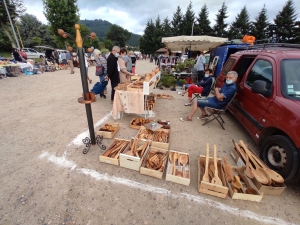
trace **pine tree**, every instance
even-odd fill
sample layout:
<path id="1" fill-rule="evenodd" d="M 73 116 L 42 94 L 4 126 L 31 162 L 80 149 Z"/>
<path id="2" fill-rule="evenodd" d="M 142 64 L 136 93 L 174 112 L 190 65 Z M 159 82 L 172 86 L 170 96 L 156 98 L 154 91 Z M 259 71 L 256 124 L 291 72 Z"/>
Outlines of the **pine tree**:
<path id="1" fill-rule="evenodd" d="M 171 22 L 172 32 L 172 34 L 173 36 L 177 36 L 182 35 L 183 17 L 180 6 L 177 6 L 176 12 L 173 14 L 173 18 Z"/>
<path id="2" fill-rule="evenodd" d="M 275 20 L 274 18 L 275 29 L 277 37 L 277 41 L 284 42 L 294 42 L 295 37 L 296 39 L 296 34 L 295 30 L 297 30 L 296 25 L 296 21 L 297 15 L 295 12 L 295 8 L 294 4 L 292 0 L 288 0 L 282 10 L 277 14 Z"/>
<path id="3" fill-rule="evenodd" d="M 269 25 L 267 14 L 267 11 L 265 5 L 264 5 L 262 9 L 259 13 L 257 17 L 255 17 L 255 21 L 253 22 L 252 23 L 252 27 L 251 31 L 252 35 L 256 37 L 256 40 L 262 40 L 267 38 L 266 32 Z"/>
<path id="4" fill-rule="evenodd" d="M 246 8 L 246 6 L 244 6 L 241 11 L 237 16 L 235 19 L 235 20 L 231 25 L 228 34 L 228 38 L 231 39 L 242 39 L 244 35 L 249 33 L 250 29 L 250 24 L 249 19 L 250 17 L 248 12 Z"/>
<path id="5" fill-rule="evenodd" d="M 143 53 L 150 54 L 154 52 L 154 51 L 158 49 L 155 45 L 155 40 L 153 40 L 153 37 L 155 37 L 155 26 L 151 18 L 147 23 L 144 32 L 144 34 L 139 40 L 140 51 Z"/>
<path id="6" fill-rule="evenodd" d="M 201 9 L 201 10 L 198 15 L 198 18 L 196 18 L 196 24 L 194 30 L 194 34 L 197 35 L 213 35 L 213 30 L 210 26 L 210 21 L 208 19 L 209 15 L 207 7 L 205 3 L 204 5 Z"/>
<path id="7" fill-rule="evenodd" d="M 227 33 L 226 29 L 228 25 L 225 21 L 228 17 L 227 12 L 227 5 L 226 7 L 225 2 L 223 2 L 221 9 L 219 9 L 218 13 L 216 15 L 216 23 L 213 29 L 214 29 L 214 35 L 218 37 L 227 37 Z"/>
<path id="8" fill-rule="evenodd" d="M 172 35 L 172 29 L 170 23 L 171 25 L 171 23 L 168 18 L 167 16 L 163 21 L 162 26 L 163 37 L 171 37 Z"/>
<path id="9" fill-rule="evenodd" d="M 195 16 L 194 12 L 192 8 L 192 3 L 191 0 L 188 6 L 185 14 L 183 20 L 182 32 L 181 35 L 191 35 L 192 29 L 194 25 Z"/>

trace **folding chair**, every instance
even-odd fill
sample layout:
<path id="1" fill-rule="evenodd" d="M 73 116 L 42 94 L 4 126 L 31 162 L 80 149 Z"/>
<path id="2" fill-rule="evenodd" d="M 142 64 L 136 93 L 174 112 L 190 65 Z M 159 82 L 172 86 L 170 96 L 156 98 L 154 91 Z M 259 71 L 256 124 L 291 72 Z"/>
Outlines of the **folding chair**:
<path id="1" fill-rule="evenodd" d="M 207 97 L 211 91 L 212 90 L 214 89 L 216 80 L 213 76 L 212 80 L 213 79 L 211 86 L 210 91 L 207 96 L 203 96 L 206 97 Z M 190 100 L 192 101 L 196 98 L 201 98 L 201 96 L 202 98 L 201 93 L 193 93 L 194 97 Z"/>
<path id="2" fill-rule="evenodd" d="M 231 104 L 235 97 L 237 93 L 236 92 L 232 98 L 223 109 L 217 109 L 209 107 L 205 107 L 205 108 L 210 109 L 216 111 L 213 113 L 210 112 L 209 116 L 208 114 L 208 118 L 212 116 L 214 117 L 214 118 L 207 121 L 203 124 L 202 125 L 202 126 L 216 119 L 219 123 L 221 127 L 222 127 L 224 131 L 225 129 L 223 124 L 225 123 L 225 122 L 222 117 L 222 113 L 223 115 Z"/>

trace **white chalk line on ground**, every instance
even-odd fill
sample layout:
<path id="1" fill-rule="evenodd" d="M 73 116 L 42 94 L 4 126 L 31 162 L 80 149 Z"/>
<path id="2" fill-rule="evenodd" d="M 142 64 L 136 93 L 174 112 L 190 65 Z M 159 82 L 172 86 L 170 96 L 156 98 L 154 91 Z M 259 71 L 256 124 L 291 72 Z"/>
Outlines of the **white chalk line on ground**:
<path id="1" fill-rule="evenodd" d="M 85 132 L 78 134 L 74 140 L 72 140 L 72 141 L 68 146 L 76 145 L 77 146 L 83 145 L 83 144 L 82 140 L 86 138 L 87 137 L 89 137 L 89 130 L 86 130 Z M 96 127 L 100 125 L 106 121 L 107 120 L 108 120 L 111 115 L 111 113 L 109 113 L 106 115 L 100 120 L 95 124 L 94 123 L 94 127 Z"/>
<path id="2" fill-rule="evenodd" d="M 216 209 L 229 213 L 235 216 L 239 216 L 244 217 L 264 223 L 270 224 L 293 225 L 293 224 L 277 218 L 262 216 L 248 210 L 243 210 L 225 205 L 219 202 L 204 198 L 200 196 L 197 196 L 186 193 L 175 194 L 168 190 L 164 188 L 160 188 L 147 184 L 145 184 L 127 179 L 100 173 L 96 171 L 91 169 L 81 168 L 76 168 L 76 164 L 70 160 L 66 159 L 66 151 L 62 157 L 58 157 L 48 152 L 44 152 L 38 157 L 43 160 L 44 158 L 60 167 L 67 168 L 74 170 L 80 173 L 80 174 L 87 175 L 99 181 L 106 181 L 134 188 L 153 193 L 165 195 L 174 198 L 184 198 L 199 204 L 209 206 Z"/>

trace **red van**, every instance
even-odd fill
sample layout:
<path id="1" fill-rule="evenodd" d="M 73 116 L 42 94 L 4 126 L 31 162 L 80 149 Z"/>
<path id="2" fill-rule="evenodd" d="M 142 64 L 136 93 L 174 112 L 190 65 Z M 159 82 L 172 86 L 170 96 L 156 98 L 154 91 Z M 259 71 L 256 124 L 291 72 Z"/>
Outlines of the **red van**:
<path id="1" fill-rule="evenodd" d="M 237 94 L 229 110 L 245 128 L 253 139 L 260 147 L 260 158 L 272 169 L 278 172 L 289 182 L 299 181 L 300 143 L 300 45 L 282 44 L 266 44 L 262 45 L 253 46 L 247 50 L 238 51 L 229 57 L 217 79 L 217 87 L 222 86 L 227 72 L 232 70 L 237 72 L 239 76 L 236 84 L 238 89 Z"/>

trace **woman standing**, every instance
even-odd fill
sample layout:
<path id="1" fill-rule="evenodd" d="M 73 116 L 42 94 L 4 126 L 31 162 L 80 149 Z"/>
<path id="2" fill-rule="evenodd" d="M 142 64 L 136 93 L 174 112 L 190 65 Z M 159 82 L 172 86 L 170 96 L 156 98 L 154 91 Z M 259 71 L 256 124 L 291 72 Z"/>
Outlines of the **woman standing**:
<path id="1" fill-rule="evenodd" d="M 121 48 L 120 52 L 120 56 L 118 58 L 118 62 L 120 70 L 119 74 L 120 78 L 120 82 L 122 83 L 127 81 L 126 76 L 131 76 L 135 75 L 133 74 L 128 71 L 127 70 L 126 64 L 123 58 L 127 54 L 127 50 L 125 48 Z"/>

